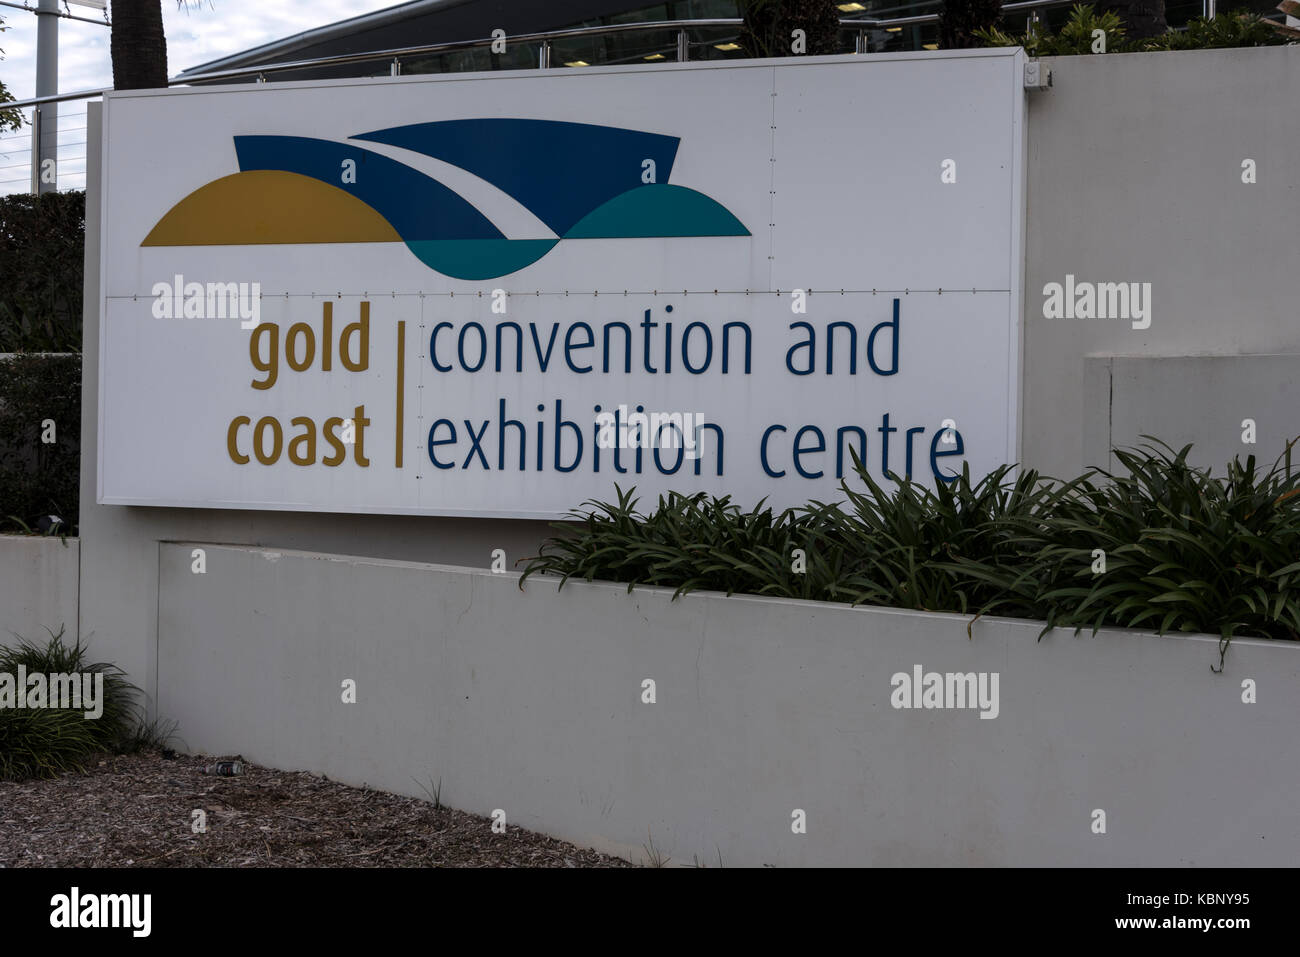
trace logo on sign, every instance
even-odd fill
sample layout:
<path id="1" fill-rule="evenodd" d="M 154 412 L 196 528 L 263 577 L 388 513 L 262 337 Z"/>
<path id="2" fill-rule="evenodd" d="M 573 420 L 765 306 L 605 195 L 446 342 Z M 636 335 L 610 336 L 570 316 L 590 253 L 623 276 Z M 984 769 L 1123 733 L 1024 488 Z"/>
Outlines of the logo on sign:
<path id="1" fill-rule="evenodd" d="M 402 242 L 427 267 L 457 280 L 485 280 L 511 274 L 541 259 L 562 240 L 750 236 L 749 231 L 723 206 L 695 189 L 668 183 L 680 141 L 678 137 L 611 127 L 545 120 L 494 118 L 419 123 L 360 134 L 341 141 L 282 135 L 241 135 L 233 138 L 240 171 L 202 186 L 175 205 L 152 229 L 142 246 L 202 246 L 319 243 Z M 523 213 L 533 235 L 508 235 L 463 194 L 442 182 L 441 175 Z"/>

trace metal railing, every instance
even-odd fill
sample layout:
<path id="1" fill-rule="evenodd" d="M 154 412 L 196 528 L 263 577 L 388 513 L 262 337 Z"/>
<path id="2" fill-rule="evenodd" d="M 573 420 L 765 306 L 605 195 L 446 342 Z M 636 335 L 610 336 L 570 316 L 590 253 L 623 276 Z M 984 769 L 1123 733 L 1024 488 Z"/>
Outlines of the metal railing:
<path id="1" fill-rule="evenodd" d="M 103 19 L 96 19 L 73 14 L 69 11 L 65 12 L 54 10 L 42 12 L 42 15 L 47 15 L 69 20 L 85 22 L 103 26 L 110 25 L 108 12 L 105 8 Z M 38 9 L 25 2 L 21 4 L 5 0 L 0 0 L 0 6 L 9 7 L 31 13 L 38 13 Z"/>
<path id="2" fill-rule="evenodd" d="M 42 157 L 55 160 L 53 169 L 48 171 L 50 178 L 63 181 L 63 188 L 84 188 L 86 145 L 85 111 L 58 113 L 50 123 L 38 106 L 22 108 L 25 126 L 18 131 L 0 131 L 0 195 L 18 192 L 40 192 L 41 163 L 33 162 L 36 142 L 42 143 Z M 68 99 L 97 97 L 101 93 L 96 93 Z M 2 104 L 0 108 L 9 108 L 9 104 Z"/>
<path id="3" fill-rule="evenodd" d="M 92 90 L 22 100 L 0 105 L 0 110 L 21 110 L 24 114 L 25 132 L 0 135 L 0 194 L 24 191 L 18 184 L 28 182 L 33 193 L 61 184 L 65 188 L 84 188 L 85 134 L 84 113 L 66 114 L 67 118 L 83 125 L 42 130 L 41 108 L 52 104 L 87 101 L 101 97 L 106 90 Z M 404 61 L 416 61 L 492 48 L 496 39 L 482 38 L 280 62 L 240 68 L 180 74 L 168 80 L 169 85 L 193 85 L 246 80 L 261 82 L 286 74 L 328 71 L 369 64 L 387 64 L 390 75 L 400 75 Z M 528 67 L 553 68 L 552 55 L 556 45 L 570 41 L 659 32 L 676 37 L 670 49 L 676 62 L 690 62 L 692 47 L 713 46 L 736 37 L 744 21 L 738 18 L 659 21 L 602 25 L 509 36 L 509 44 L 535 46 L 535 61 L 531 57 Z M 903 28 L 937 24 L 938 13 L 883 19 L 840 19 L 840 30 L 853 36 L 854 53 L 863 54 L 892 41 Z M 1002 4 L 1003 13 L 1039 11 L 1068 5 L 1078 0 L 1032 0 Z M 39 156 L 54 159 L 57 183 L 41 183 L 41 165 L 35 146 L 39 139 L 45 149 Z M 692 39 L 693 32 L 730 30 L 734 33 L 704 40 Z M 60 140 L 65 133 L 82 133 L 80 142 Z M 655 53 L 654 58 L 668 60 L 667 54 Z M 27 155 L 26 162 L 15 162 L 15 157 Z M 636 62 L 646 61 L 647 57 L 638 53 Z"/>

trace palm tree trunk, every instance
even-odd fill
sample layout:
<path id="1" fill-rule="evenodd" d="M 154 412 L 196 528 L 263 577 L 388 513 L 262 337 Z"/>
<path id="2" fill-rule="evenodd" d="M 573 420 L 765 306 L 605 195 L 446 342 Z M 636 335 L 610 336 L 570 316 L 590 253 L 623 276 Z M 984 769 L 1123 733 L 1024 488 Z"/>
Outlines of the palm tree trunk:
<path id="1" fill-rule="evenodd" d="M 114 86 L 117 90 L 163 88 L 167 86 L 167 55 L 160 0 L 112 0 L 111 52 Z"/>

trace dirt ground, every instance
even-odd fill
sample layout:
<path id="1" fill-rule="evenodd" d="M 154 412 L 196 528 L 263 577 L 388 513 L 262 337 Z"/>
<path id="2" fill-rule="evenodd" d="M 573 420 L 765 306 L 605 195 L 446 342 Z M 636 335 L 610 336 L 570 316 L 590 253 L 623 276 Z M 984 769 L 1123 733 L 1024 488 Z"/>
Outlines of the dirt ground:
<path id="1" fill-rule="evenodd" d="M 88 773 L 20 782 L 0 782 L 0 867 L 120 867 L 143 866 L 210 867 L 627 867 L 629 863 L 507 824 L 505 834 L 492 833 L 491 820 L 434 805 L 431 800 L 404 797 L 366 788 L 351 787 L 305 772 L 285 772 L 246 764 L 243 775 L 223 778 L 203 771 L 218 759 L 153 751 L 131 756 L 105 756 L 92 762 Z M 205 812 L 206 831 L 195 833 L 196 809 Z"/>

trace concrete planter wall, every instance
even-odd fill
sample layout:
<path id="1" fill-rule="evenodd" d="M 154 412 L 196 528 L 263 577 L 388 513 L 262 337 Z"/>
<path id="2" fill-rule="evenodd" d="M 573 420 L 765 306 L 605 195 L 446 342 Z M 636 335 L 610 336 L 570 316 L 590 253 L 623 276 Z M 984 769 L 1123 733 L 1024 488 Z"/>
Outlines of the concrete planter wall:
<path id="1" fill-rule="evenodd" d="M 10 642 L 15 634 L 34 641 L 48 636 L 44 629 L 48 627 L 55 632 L 65 625 L 67 638 L 74 638 L 78 632 L 78 608 L 80 541 L 70 538 L 65 543 L 58 538 L 17 535 L 0 535 L 0 643 Z"/>
<path id="2" fill-rule="evenodd" d="M 1284 865 L 1300 855 L 1299 768 L 1292 743 L 1300 718 L 1300 645 L 1240 639 L 1230 648 L 1222 675 L 1216 639 L 1107 631 L 1094 638 L 1058 631 L 1036 642 L 1039 625 L 1004 619 L 979 620 L 970 639 L 963 616 L 699 593 L 673 602 L 669 591 L 613 585 L 530 580 L 521 593 L 516 576 L 453 567 L 212 545 L 164 544 L 160 554 L 158 705 L 191 747 L 412 794 L 440 780 L 445 803 L 484 815 L 501 808 L 512 823 L 641 860 L 648 842 L 678 863 L 723 861 L 726 865 Z M 923 672 L 997 673 L 997 717 L 981 719 L 979 708 L 895 708 L 893 675 Z M 205 549 L 205 573 L 193 573 L 193 548 Z M 346 679 L 356 681 L 356 703 L 341 700 Z M 1256 704 L 1242 701 L 1246 680 L 1255 682 Z M 645 679 L 655 681 L 655 703 L 643 702 Z M 797 811 L 804 813 L 807 833 L 793 833 Z"/>

